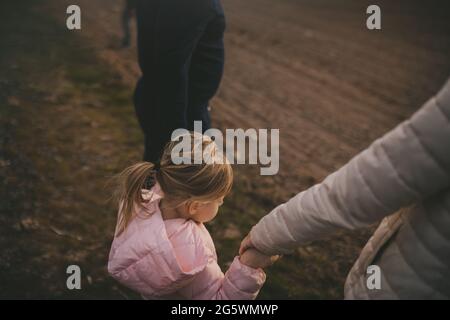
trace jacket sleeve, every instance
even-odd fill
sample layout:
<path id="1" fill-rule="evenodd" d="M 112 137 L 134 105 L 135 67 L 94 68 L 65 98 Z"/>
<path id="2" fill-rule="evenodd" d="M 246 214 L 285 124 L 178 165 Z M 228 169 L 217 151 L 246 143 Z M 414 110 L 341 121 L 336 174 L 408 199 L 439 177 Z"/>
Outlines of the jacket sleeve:
<path id="1" fill-rule="evenodd" d="M 239 259 L 239 257 L 235 257 L 227 272 L 224 275 L 215 259 L 211 259 L 203 271 L 191 279 L 191 283 L 203 284 L 194 288 L 189 285 L 179 291 L 181 295 L 188 299 L 201 300 L 252 300 L 256 298 L 265 281 L 266 277 L 265 272 L 261 269 L 255 269 L 242 264 Z"/>
<path id="2" fill-rule="evenodd" d="M 297 246 L 324 237 L 340 228 L 355 229 L 372 224 L 393 213 L 402 207 L 424 198 L 450 186 L 450 81 L 449 79 L 443 89 L 410 118 L 382 137 L 340 169 L 329 176 L 322 182 L 299 194 L 287 202 L 277 207 L 251 229 L 250 238 L 255 247 L 266 254 L 288 253 Z"/>
<path id="3" fill-rule="evenodd" d="M 177 231 L 172 233 L 169 226 L 169 237 L 176 259 L 177 267 L 172 266 L 171 270 L 178 269 L 183 272 L 172 272 L 172 284 L 168 285 L 164 292 L 159 292 L 163 295 L 172 294 L 176 296 L 180 296 L 185 299 L 208 300 L 246 300 L 255 299 L 264 283 L 266 278 L 265 272 L 259 268 L 251 268 L 241 263 L 238 257 L 235 257 L 225 274 L 222 271 L 217 262 L 217 255 L 214 246 L 213 241 L 205 227 L 201 227 L 195 222 L 190 221 L 175 230 Z"/>

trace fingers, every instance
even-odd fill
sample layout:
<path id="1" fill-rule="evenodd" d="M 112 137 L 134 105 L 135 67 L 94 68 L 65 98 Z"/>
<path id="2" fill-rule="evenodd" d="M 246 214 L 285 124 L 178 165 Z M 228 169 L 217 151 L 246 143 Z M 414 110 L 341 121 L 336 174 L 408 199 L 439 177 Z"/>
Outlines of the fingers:
<path id="1" fill-rule="evenodd" d="M 269 267 L 273 265 L 279 258 L 279 256 L 277 255 L 275 256 L 264 256 L 266 257 L 264 266 L 263 268 Z"/>
<path id="2" fill-rule="evenodd" d="M 272 256 L 270 257 L 272 264 L 279 260 L 281 257 L 280 255 L 274 255 L 276 256 Z"/>
<path id="3" fill-rule="evenodd" d="M 268 256 L 262 253 L 256 249 L 254 248 L 248 248 L 240 257 L 240 261 L 244 264 L 251 267 L 256 268 L 265 268 L 269 267 L 275 263 L 279 258 L 280 256 L 277 255 L 273 256 Z"/>
<path id="4" fill-rule="evenodd" d="M 254 247 L 252 243 L 251 244 L 250 234 L 248 234 L 242 241 L 240 246 L 239 253 L 241 255 L 248 249 Z"/>

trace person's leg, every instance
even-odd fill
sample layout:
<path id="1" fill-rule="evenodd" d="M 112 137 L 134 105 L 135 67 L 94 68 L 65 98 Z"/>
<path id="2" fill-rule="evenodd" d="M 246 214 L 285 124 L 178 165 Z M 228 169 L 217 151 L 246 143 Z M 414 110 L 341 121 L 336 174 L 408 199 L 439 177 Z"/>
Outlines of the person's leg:
<path id="1" fill-rule="evenodd" d="M 186 117 L 188 102 L 188 90 L 189 72 L 192 54 L 209 23 L 215 17 L 214 4 L 213 0 L 197 0 L 193 1 L 177 0 L 139 0 L 137 7 L 139 61 L 143 75 L 135 91 L 135 105 L 138 118 L 146 137 L 146 148 L 144 159 L 149 161 L 158 159 L 164 146 L 169 140 L 174 129 L 181 128 L 187 128 L 187 121 Z"/>
<path id="2" fill-rule="evenodd" d="M 214 96 L 218 88 L 223 74 L 224 66 L 224 42 L 223 40 L 225 28 L 225 18 L 223 9 L 219 0 L 213 0 L 215 12 L 215 16 L 208 24 L 193 53 L 189 72 L 188 107 L 187 116 L 189 129 L 193 130 L 194 121 L 202 121 L 203 132 L 211 127 L 208 108 L 210 99 Z"/>

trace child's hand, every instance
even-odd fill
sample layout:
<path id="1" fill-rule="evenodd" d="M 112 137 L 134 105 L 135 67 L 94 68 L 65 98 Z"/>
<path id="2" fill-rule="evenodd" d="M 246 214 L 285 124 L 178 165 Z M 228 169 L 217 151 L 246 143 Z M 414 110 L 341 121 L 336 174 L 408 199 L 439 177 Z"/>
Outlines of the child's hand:
<path id="1" fill-rule="evenodd" d="M 263 254 L 259 251 L 253 248 L 249 249 L 248 248 L 245 252 L 240 255 L 240 262 L 243 264 L 256 269 L 257 268 L 265 268 L 270 266 L 276 261 L 279 259 L 279 256 L 268 256 Z"/>

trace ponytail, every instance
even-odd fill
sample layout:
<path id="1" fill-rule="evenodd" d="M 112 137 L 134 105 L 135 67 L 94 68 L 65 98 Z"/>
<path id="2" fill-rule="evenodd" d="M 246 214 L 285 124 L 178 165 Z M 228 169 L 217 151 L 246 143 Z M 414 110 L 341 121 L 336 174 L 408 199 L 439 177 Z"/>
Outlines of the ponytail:
<path id="1" fill-rule="evenodd" d="M 118 222 L 116 230 L 116 236 L 120 235 L 125 230 L 132 218 L 133 212 L 135 213 L 136 205 L 141 207 L 143 202 L 145 201 L 142 196 L 142 189 L 148 189 L 150 180 L 156 181 L 155 172 L 157 166 L 150 162 L 140 162 L 127 168 L 117 176 L 117 187 L 115 195 L 115 198 L 119 204 L 119 211 Z"/>

